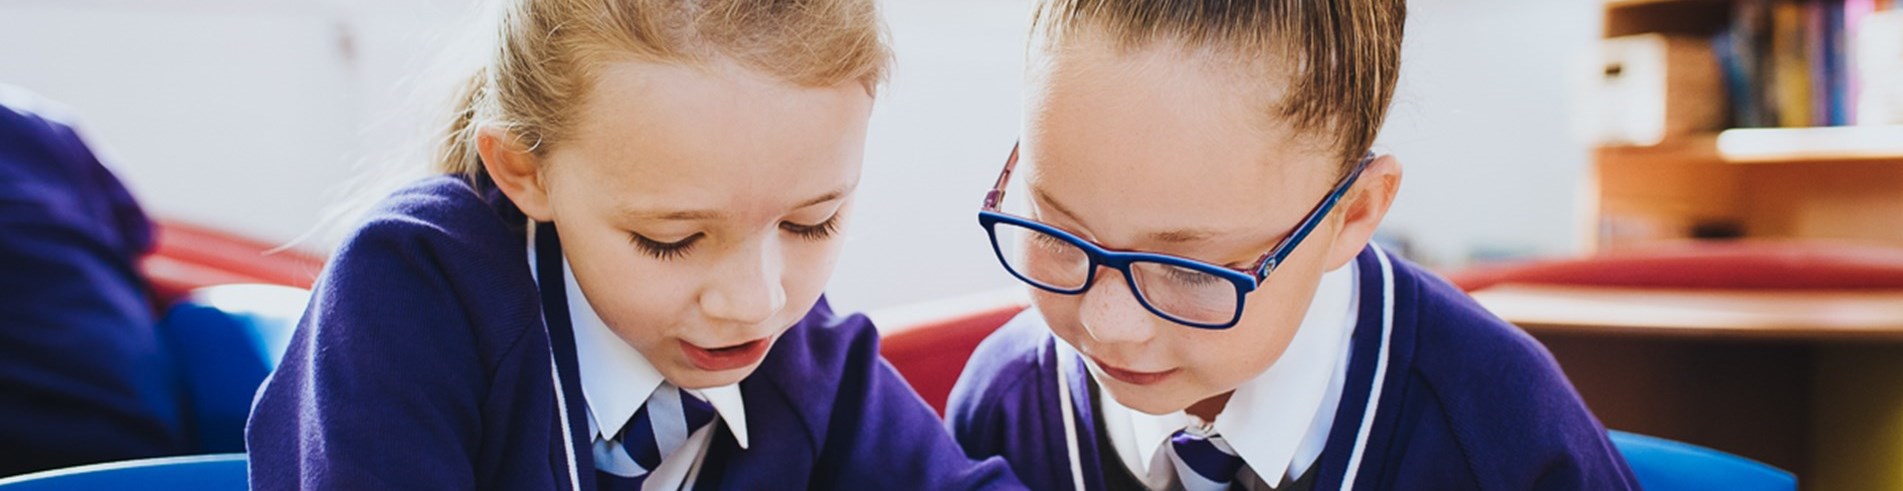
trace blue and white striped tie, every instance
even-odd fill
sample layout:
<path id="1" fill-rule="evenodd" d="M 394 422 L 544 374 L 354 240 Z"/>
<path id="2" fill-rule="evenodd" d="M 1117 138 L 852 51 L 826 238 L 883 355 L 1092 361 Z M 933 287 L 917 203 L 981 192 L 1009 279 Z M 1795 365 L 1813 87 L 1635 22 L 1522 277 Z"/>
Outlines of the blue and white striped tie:
<path id="1" fill-rule="evenodd" d="M 1245 463 L 1222 437 L 1214 434 L 1212 429 L 1193 428 L 1178 431 L 1170 437 L 1170 457 L 1184 491 L 1221 491 L 1230 489 Z"/>
<path id="2" fill-rule="evenodd" d="M 710 404 L 670 384 L 663 383 L 612 440 L 596 439 L 593 446 L 598 488 L 604 491 L 638 491 L 652 471 L 659 466 L 663 458 L 680 448 L 690 435 L 713 420 L 715 413 Z"/>

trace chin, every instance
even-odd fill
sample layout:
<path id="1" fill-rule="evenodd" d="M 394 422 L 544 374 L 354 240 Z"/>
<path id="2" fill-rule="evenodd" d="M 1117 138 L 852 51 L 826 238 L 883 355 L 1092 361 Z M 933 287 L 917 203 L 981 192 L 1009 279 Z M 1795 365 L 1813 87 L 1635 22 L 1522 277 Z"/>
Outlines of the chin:
<path id="1" fill-rule="evenodd" d="M 1104 394 L 1108 394 L 1118 403 L 1132 410 L 1153 415 L 1164 415 L 1183 410 L 1195 401 L 1172 396 L 1171 391 L 1165 388 L 1140 388 L 1128 386 L 1117 381 L 1098 379 L 1098 383 Z"/>

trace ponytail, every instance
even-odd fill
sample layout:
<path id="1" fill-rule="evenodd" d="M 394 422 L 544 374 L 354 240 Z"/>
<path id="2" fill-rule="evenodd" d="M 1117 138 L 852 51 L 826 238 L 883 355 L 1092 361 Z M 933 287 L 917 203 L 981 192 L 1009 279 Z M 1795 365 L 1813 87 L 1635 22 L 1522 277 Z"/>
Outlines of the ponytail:
<path id="1" fill-rule="evenodd" d="M 477 117 L 483 105 L 488 104 L 489 88 L 490 83 L 488 69 L 482 67 L 458 88 L 449 120 L 443 129 L 434 160 L 434 171 L 443 174 L 462 176 L 472 181 L 478 180 L 485 172 L 476 142 Z"/>

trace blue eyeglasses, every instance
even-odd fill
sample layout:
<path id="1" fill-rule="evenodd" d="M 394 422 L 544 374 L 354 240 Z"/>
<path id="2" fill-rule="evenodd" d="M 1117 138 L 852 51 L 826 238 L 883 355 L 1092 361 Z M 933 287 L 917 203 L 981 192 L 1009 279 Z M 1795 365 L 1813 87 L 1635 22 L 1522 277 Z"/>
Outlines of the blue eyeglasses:
<path id="1" fill-rule="evenodd" d="M 1017 278 L 1040 289 L 1064 295 L 1079 295 L 1090 288 L 1100 267 L 1107 267 L 1121 272 L 1138 300 L 1149 312 L 1174 322 L 1202 329 L 1228 329 L 1240 320 L 1246 295 L 1256 289 L 1318 225 L 1375 158 L 1369 152 L 1282 241 L 1247 268 L 1232 268 L 1172 255 L 1109 249 L 1038 221 L 1005 213 L 1000 210 L 1008 182 L 1018 161 L 1018 149 L 1015 145 L 993 189 L 987 193 L 978 219 L 991 238 L 994 251 L 1005 268 Z"/>

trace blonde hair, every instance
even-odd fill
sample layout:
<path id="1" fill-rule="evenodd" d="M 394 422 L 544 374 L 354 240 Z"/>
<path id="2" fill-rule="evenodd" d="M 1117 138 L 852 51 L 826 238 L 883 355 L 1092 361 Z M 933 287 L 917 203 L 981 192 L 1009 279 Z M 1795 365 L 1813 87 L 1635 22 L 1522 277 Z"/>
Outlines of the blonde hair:
<path id="1" fill-rule="evenodd" d="M 1197 48 L 1209 48 L 1240 59 L 1245 67 L 1264 70 L 1260 77 L 1283 77 L 1290 82 L 1288 91 L 1271 111 L 1302 130 L 1321 137 L 1349 165 L 1371 146 L 1386 117 L 1398 76 L 1405 14 L 1405 0 L 1035 0 L 1032 32 L 1054 44 L 1082 31 L 1102 35 L 1126 50 L 1143 47 L 1158 41 L 1173 41 Z"/>
<path id="2" fill-rule="evenodd" d="M 496 51 L 486 64 L 463 84 L 435 155 L 434 171 L 479 180 L 485 172 L 475 144 L 475 130 L 486 125 L 500 126 L 538 154 L 559 143 L 572 131 L 578 107 L 585 103 L 599 68 L 613 61 L 635 61 L 700 65 L 721 59 L 802 87 L 824 87 L 857 80 L 871 93 L 886 78 L 891 54 L 874 0 L 505 0 Z"/>

